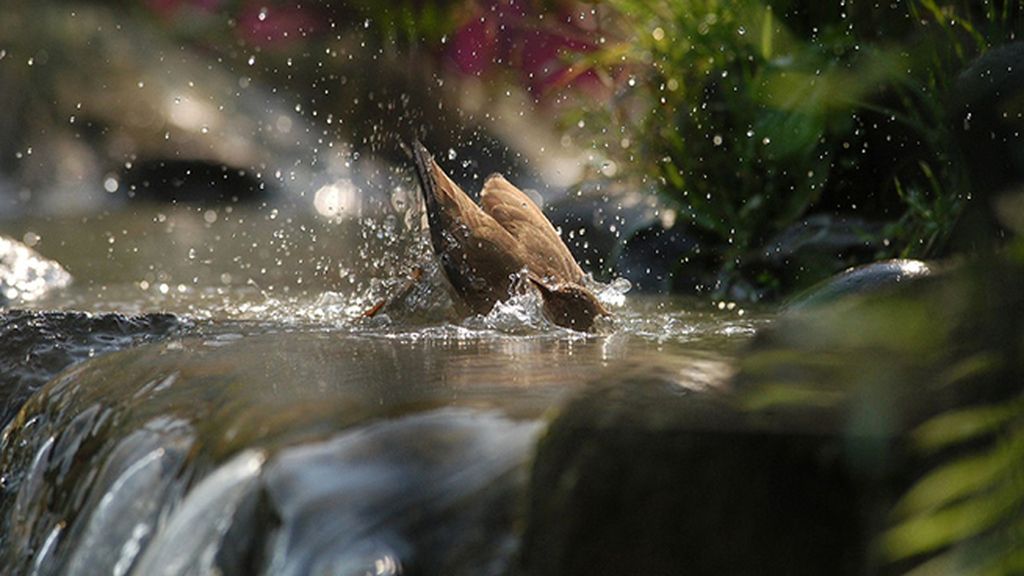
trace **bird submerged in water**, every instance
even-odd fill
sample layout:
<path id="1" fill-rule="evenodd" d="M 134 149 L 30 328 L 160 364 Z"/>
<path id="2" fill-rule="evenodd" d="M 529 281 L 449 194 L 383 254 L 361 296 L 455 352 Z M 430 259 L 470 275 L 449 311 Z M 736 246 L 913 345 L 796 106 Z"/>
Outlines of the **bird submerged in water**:
<path id="1" fill-rule="evenodd" d="M 413 146 L 413 155 L 420 187 L 424 198 L 433 249 L 450 284 L 458 307 L 465 313 L 487 314 L 496 302 L 506 300 L 525 286 L 534 286 L 542 296 L 544 316 L 559 326 L 582 331 L 591 331 L 598 316 L 610 316 L 609 312 L 583 284 L 584 273 L 539 207 L 524 193 L 499 174 L 493 174 L 485 181 L 479 206 L 448 177 L 421 143 L 417 140 Z"/>

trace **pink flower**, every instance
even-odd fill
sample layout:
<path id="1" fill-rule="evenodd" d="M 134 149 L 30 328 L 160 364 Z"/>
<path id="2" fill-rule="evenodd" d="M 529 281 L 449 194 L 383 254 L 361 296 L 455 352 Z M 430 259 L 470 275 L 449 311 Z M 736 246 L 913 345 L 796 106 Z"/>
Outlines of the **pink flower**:
<path id="1" fill-rule="evenodd" d="M 564 61 L 572 55 L 596 50 L 596 45 L 590 38 L 594 32 L 583 27 L 578 19 L 543 11 L 526 0 L 483 0 L 473 17 L 455 33 L 447 55 L 461 73 L 478 76 L 498 68 L 509 69 L 517 72 L 528 89 L 535 94 L 541 94 L 554 87 L 570 85 L 600 85 L 597 76 L 590 70 L 574 69 Z"/>

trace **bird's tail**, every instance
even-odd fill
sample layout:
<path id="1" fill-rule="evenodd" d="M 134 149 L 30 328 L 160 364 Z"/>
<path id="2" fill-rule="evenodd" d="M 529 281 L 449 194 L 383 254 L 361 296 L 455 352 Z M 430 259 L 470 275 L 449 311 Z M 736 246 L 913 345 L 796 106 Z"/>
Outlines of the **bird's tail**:
<path id="1" fill-rule="evenodd" d="M 428 214 L 433 213 L 436 207 L 437 201 L 437 181 L 434 172 L 434 161 L 432 156 L 425 146 L 418 139 L 413 141 L 412 152 L 416 174 L 420 189 L 425 202 Z"/>

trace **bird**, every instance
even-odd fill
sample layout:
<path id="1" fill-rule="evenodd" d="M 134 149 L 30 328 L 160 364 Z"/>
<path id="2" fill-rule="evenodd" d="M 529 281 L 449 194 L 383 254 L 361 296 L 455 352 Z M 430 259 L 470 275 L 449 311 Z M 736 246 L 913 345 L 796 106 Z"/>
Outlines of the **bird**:
<path id="1" fill-rule="evenodd" d="M 584 273 L 555 229 L 533 200 L 499 173 L 492 174 L 485 180 L 478 205 L 445 173 L 425 146 L 416 139 L 412 152 L 418 183 L 423 196 L 432 247 L 447 280 L 457 308 L 462 314 L 487 314 L 497 302 L 506 300 L 532 286 L 541 296 L 543 314 L 556 325 L 584 332 L 593 330 L 597 318 L 612 315 L 584 284 Z"/>

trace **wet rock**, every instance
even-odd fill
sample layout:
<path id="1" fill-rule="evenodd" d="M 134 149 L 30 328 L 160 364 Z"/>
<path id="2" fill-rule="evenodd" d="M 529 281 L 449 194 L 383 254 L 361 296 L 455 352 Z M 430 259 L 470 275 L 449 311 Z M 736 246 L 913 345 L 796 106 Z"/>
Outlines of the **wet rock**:
<path id="1" fill-rule="evenodd" d="M 822 415 L 794 421 L 747 414 L 724 393 L 685 393 L 672 383 L 654 377 L 605 382 L 569 404 L 554 421 L 539 446 L 532 476 L 522 559 L 527 574 L 764 574 L 858 574 L 867 557 L 863 497 L 842 459 L 842 440 L 832 420 Z"/>
<path id="2" fill-rule="evenodd" d="M 0 236 L 0 308 L 12 301 L 30 301 L 38 299 L 51 290 L 66 287 L 71 281 L 71 275 L 57 263 L 46 259 L 30 248 L 21 243 L 6 237 Z"/>
<path id="3" fill-rule="evenodd" d="M 182 325 L 176 317 L 168 314 L 148 314 L 136 316 L 113 314 L 94 315 L 80 312 L 45 312 L 10 310 L 0 313 L 0 428 L 6 426 L 27 399 L 37 390 L 59 372 L 72 365 L 96 356 L 163 338 L 176 332 Z"/>
<path id="4" fill-rule="evenodd" d="M 936 266 L 918 260 L 892 259 L 850 268 L 816 285 L 796 296 L 785 305 L 787 310 L 796 310 L 828 303 L 847 296 L 877 292 L 920 279 L 929 277 L 936 273 Z"/>

